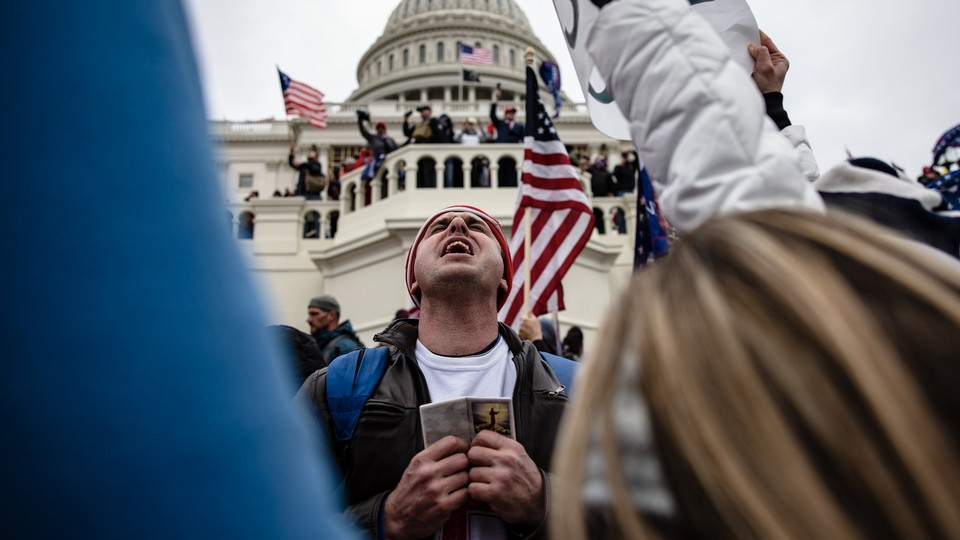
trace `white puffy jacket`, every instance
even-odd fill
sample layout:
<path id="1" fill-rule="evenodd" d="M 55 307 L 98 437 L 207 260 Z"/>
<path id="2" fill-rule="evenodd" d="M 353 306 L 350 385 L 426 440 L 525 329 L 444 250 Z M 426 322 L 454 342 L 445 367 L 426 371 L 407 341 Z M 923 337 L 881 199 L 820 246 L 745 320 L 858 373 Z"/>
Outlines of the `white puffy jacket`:
<path id="1" fill-rule="evenodd" d="M 690 230 L 716 214 L 776 207 L 800 207 L 823 212 L 823 201 L 804 176 L 797 152 L 766 115 L 763 100 L 748 74 L 730 56 L 726 47 L 706 20 L 692 11 L 685 0 L 620 0 L 604 6 L 588 38 L 587 47 L 629 124 L 633 140 L 653 179 L 661 185 L 660 201 L 666 218 L 680 231 Z"/>

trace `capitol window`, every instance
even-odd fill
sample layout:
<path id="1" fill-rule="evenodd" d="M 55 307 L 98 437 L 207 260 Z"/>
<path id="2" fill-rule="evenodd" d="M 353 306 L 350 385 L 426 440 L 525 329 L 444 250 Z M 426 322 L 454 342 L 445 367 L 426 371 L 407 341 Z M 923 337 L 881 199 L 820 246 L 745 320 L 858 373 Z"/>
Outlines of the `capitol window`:
<path id="1" fill-rule="evenodd" d="M 253 174 L 240 174 L 239 177 L 238 187 L 241 189 L 247 189 L 252 188 L 253 184 Z"/>
<path id="2" fill-rule="evenodd" d="M 420 45 L 419 50 L 419 63 L 423 65 L 426 61 L 426 46 L 424 45 Z"/>
<path id="3" fill-rule="evenodd" d="M 395 55 L 391 54 L 388 57 L 388 71 L 393 71 L 394 69 L 394 56 Z"/>
<path id="4" fill-rule="evenodd" d="M 403 67 L 408 67 L 409 65 L 409 49 L 404 49 L 403 52 Z"/>
<path id="5" fill-rule="evenodd" d="M 437 45 L 437 61 L 441 63 L 444 59 L 444 43 L 442 42 L 438 42 Z"/>
<path id="6" fill-rule="evenodd" d="M 511 68 L 515 68 L 516 66 L 516 57 L 515 50 L 511 49 L 509 51 L 509 64 Z"/>
<path id="7" fill-rule="evenodd" d="M 492 49 L 493 61 L 496 65 L 500 63 L 500 51 L 498 46 L 494 45 Z"/>

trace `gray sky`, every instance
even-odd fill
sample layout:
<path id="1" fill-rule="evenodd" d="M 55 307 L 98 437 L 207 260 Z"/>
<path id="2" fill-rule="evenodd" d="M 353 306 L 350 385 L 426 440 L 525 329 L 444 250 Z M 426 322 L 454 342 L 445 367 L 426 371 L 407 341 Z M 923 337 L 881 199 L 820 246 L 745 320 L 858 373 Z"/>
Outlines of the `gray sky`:
<path id="1" fill-rule="evenodd" d="M 785 105 L 794 123 L 805 125 L 823 171 L 845 159 L 845 147 L 858 156 L 870 155 L 898 163 L 914 178 L 931 159 L 931 148 L 941 133 L 960 122 L 957 90 L 960 86 L 960 71 L 954 36 L 960 20 L 960 0 L 748 0 L 760 24 L 792 62 L 784 90 Z M 330 103 L 344 100 L 357 87 L 356 66 L 362 54 L 377 40 L 398 0 L 185 0 L 192 26 L 210 119 L 251 120 L 285 117 L 275 66 L 279 65 L 289 76 L 322 90 Z M 515 0 L 527 15 L 536 34 L 559 61 L 566 94 L 578 101 L 583 100 L 551 0 Z"/>

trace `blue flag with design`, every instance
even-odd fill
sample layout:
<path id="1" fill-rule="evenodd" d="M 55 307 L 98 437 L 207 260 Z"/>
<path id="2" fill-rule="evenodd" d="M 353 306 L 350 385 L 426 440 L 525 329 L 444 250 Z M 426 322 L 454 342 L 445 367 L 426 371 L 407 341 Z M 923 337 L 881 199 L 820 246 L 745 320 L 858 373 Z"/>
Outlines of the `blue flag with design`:
<path id="1" fill-rule="evenodd" d="M 645 167 L 641 166 L 638 193 L 635 249 L 634 270 L 640 269 L 647 264 L 666 255 L 669 250 L 669 243 L 664 226 L 660 218 L 659 206 L 651 180 Z"/>
<path id="2" fill-rule="evenodd" d="M 540 64 L 539 73 L 541 78 L 553 96 L 555 103 L 555 112 L 552 118 L 558 118 L 562 105 L 562 98 L 560 92 L 561 86 L 561 82 L 559 66 L 555 62 L 549 61 L 545 61 Z"/>

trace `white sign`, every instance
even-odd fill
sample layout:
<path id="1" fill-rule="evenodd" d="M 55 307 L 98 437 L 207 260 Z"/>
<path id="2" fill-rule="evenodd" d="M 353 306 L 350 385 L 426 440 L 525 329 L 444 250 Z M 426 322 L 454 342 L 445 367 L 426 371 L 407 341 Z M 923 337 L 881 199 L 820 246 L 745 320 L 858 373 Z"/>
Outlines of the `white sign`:
<path id="1" fill-rule="evenodd" d="M 608 90 L 604 81 L 595 67 L 595 63 L 586 49 L 586 40 L 600 11 L 590 0 L 554 0 L 555 7 L 594 126 L 608 136 L 623 140 L 631 140 L 628 123 Z M 745 0 L 689 0 L 693 9 L 703 16 L 714 28 L 730 50 L 732 57 L 750 73 L 753 69 L 753 61 L 746 49 L 749 43 L 759 43 L 759 30 L 754 16 Z"/>

